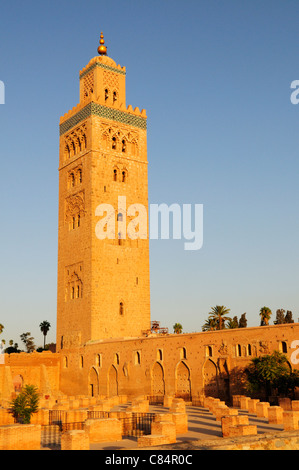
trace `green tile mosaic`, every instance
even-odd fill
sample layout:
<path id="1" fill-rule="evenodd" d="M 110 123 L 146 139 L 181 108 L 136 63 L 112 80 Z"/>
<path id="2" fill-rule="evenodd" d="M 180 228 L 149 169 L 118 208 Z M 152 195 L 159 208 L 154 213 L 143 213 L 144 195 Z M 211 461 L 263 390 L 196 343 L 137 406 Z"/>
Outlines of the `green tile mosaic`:
<path id="1" fill-rule="evenodd" d="M 147 119 L 143 117 L 137 116 L 132 115 L 132 114 L 115 109 L 92 102 L 90 102 L 80 111 L 76 114 L 60 125 L 60 135 L 62 135 L 75 126 L 90 116 L 94 115 L 115 121 L 133 126 L 138 128 L 146 130 L 147 126 Z"/>
<path id="2" fill-rule="evenodd" d="M 80 74 L 80 79 L 81 79 L 92 70 L 96 67 L 100 67 L 105 69 L 108 70 L 118 73 L 122 75 L 126 75 L 126 72 L 117 68 L 96 62 L 92 65 L 86 70 Z"/>

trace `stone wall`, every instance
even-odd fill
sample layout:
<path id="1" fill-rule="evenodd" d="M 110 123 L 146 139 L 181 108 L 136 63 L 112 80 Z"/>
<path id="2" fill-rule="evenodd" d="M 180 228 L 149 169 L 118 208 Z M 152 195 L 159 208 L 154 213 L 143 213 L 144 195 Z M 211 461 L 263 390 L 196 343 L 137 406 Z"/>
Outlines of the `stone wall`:
<path id="1" fill-rule="evenodd" d="M 41 426 L 32 424 L 26 425 L 12 424 L 14 425 L 9 425 L 0 427 L 0 450 L 40 450 L 41 436 Z"/>
<path id="2" fill-rule="evenodd" d="M 299 339 L 299 324 L 272 326 L 187 334 L 152 335 L 147 337 L 114 339 L 90 342 L 81 347 L 65 348 L 58 353 L 43 352 L 29 354 L 25 353 L 6 355 L 4 363 L 0 365 L 0 400 L 10 400 L 15 389 L 14 381 L 19 375 L 23 384 L 35 384 L 43 395 L 50 395 L 62 393 L 66 395 L 114 396 L 118 395 L 135 396 L 162 395 L 191 397 L 193 401 L 201 395 L 217 397 L 226 402 L 231 401 L 232 395 L 244 394 L 244 381 L 243 370 L 253 357 L 284 349 L 292 368 L 298 368 L 298 364 L 293 364 L 291 357 L 295 350 L 291 348 L 292 341 Z"/>
<path id="3" fill-rule="evenodd" d="M 198 447 L 196 444 L 196 449 L 201 450 L 273 450 L 299 450 L 299 438 L 298 431 L 280 431 L 282 432 L 260 435 L 239 437 L 236 439 L 223 439 L 220 441 L 215 442 L 215 440 L 202 441 L 198 442 Z"/>
<path id="4" fill-rule="evenodd" d="M 201 395 L 218 397 L 229 402 L 231 395 L 245 392 L 243 370 L 252 358 L 286 348 L 286 354 L 293 369 L 299 366 L 291 363 L 291 355 L 295 350 L 291 348 L 292 341 L 299 338 L 299 324 L 288 325 L 280 325 L 188 334 L 152 335 L 148 337 L 115 339 L 91 342 L 82 347 L 61 350 L 61 390 L 66 394 L 90 394 L 92 389 L 94 394 L 107 395 L 124 394 L 129 396 L 146 395 L 192 395 L 193 399 Z"/>
<path id="5" fill-rule="evenodd" d="M 60 383 L 60 355 L 55 353 L 47 352 L 39 353 L 35 352 L 30 354 L 26 353 L 4 354 L 4 364 L 0 364 L 0 401 L 3 403 L 10 401 L 14 394 L 18 389 L 19 385 L 23 386 L 27 384 L 36 385 L 42 395 L 50 395 L 59 391 Z"/>

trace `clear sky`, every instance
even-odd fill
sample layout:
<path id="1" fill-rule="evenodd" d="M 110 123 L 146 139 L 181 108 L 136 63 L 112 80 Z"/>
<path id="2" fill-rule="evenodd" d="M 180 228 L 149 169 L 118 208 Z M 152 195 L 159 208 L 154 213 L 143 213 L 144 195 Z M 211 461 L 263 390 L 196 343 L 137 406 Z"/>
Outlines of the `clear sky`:
<path id="1" fill-rule="evenodd" d="M 5 327 L 2 338 L 20 343 L 20 334 L 30 331 L 38 347 L 44 341 L 38 324 L 46 319 L 53 325 L 46 340 L 55 342 L 56 310 L 59 117 L 79 102 L 79 71 L 96 55 L 100 33 L 104 32 L 108 55 L 127 69 L 127 103 L 148 111 L 149 204 L 204 204 L 204 244 L 200 251 L 184 251 L 184 240 L 151 240 L 150 245 L 152 319 L 171 329 L 174 322 L 181 322 L 184 332 L 200 331 L 212 306 L 223 305 L 231 309 L 231 316 L 247 313 L 248 326 L 259 326 L 259 309 L 265 305 L 273 310 L 272 325 L 277 308 L 292 310 L 295 321 L 299 318 L 298 284 L 299 105 L 290 103 L 291 81 L 299 79 L 299 1 L 295 0 L 150 0 L 66 0 L 20 1 L 1 2 L 0 55 L 0 79 L 5 85 L 5 104 L 0 106 L 1 158 L 1 221 L 0 321 Z"/>

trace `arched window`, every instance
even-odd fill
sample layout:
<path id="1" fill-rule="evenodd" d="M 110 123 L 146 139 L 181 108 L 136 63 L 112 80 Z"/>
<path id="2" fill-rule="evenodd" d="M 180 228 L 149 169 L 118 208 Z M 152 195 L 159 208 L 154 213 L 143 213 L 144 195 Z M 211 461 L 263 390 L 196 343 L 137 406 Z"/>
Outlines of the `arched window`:
<path id="1" fill-rule="evenodd" d="M 113 172 L 113 180 L 116 182 L 118 178 L 118 174 L 117 169 L 114 169 Z"/>
<path id="2" fill-rule="evenodd" d="M 105 101 L 107 101 L 109 96 L 109 94 L 108 89 L 105 89 Z"/>
<path id="3" fill-rule="evenodd" d="M 101 354 L 97 354 L 95 360 L 96 366 L 101 367 L 102 365 Z"/>
<path id="4" fill-rule="evenodd" d="M 122 302 L 120 302 L 119 307 L 119 314 L 122 315 L 124 314 L 124 303 Z"/>
<path id="5" fill-rule="evenodd" d="M 112 149 L 114 149 L 115 151 L 116 147 L 116 137 L 113 137 L 112 140 Z"/>
<path id="6" fill-rule="evenodd" d="M 115 90 L 113 93 L 113 102 L 114 104 L 117 100 L 117 93 Z"/>
<path id="7" fill-rule="evenodd" d="M 288 352 L 287 349 L 287 343 L 284 341 L 282 341 L 281 344 L 281 351 L 282 353 L 286 353 Z"/>
<path id="8" fill-rule="evenodd" d="M 119 365 L 119 355 L 117 352 L 114 357 L 114 363 L 115 365 Z"/>
<path id="9" fill-rule="evenodd" d="M 238 344 L 236 348 L 237 356 L 240 357 L 242 356 L 242 349 L 240 344 Z"/>
<path id="10" fill-rule="evenodd" d="M 22 389 L 24 381 L 23 377 L 19 374 L 15 375 L 12 380 L 13 387 L 15 392 L 20 392 Z"/>
<path id="11" fill-rule="evenodd" d="M 134 359 L 135 365 L 140 365 L 141 363 L 141 358 L 140 353 L 141 352 L 137 351 L 135 353 L 135 361 Z"/>
<path id="12" fill-rule="evenodd" d="M 75 143 L 76 149 L 76 153 L 80 153 L 81 151 L 81 144 L 80 139 L 81 138 L 77 137 Z"/>
<path id="13" fill-rule="evenodd" d="M 78 182 L 81 183 L 82 183 L 82 169 L 79 169 L 78 172 Z"/>
<path id="14" fill-rule="evenodd" d="M 70 176 L 70 181 L 71 187 L 74 187 L 75 185 L 75 177 L 74 173 L 71 173 Z"/>
<path id="15" fill-rule="evenodd" d="M 181 359 L 186 359 L 187 357 L 186 349 L 184 346 L 182 349 L 181 347 L 180 354 Z"/>
<path id="16" fill-rule="evenodd" d="M 85 150 L 87 145 L 86 135 L 84 133 L 81 139 L 80 150 L 80 151 Z"/>
<path id="17" fill-rule="evenodd" d="M 123 138 L 122 143 L 122 152 L 125 153 L 126 151 L 126 142 Z"/>
<path id="18" fill-rule="evenodd" d="M 70 157 L 73 157 L 75 154 L 75 145 L 73 141 L 70 143 Z"/>
<path id="19" fill-rule="evenodd" d="M 69 145 L 66 145 L 65 147 L 64 156 L 65 154 L 65 159 L 69 159 L 70 157 L 70 150 Z"/>
<path id="20" fill-rule="evenodd" d="M 78 214 L 77 225 L 79 228 L 80 226 L 80 214 Z"/>
<path id="21" fill-rule="evenodd" d="M 126 172 L 124 169 L 122 172 L 122 182 L 126 182 Z"/>
<path id="22" fill-rule="evenodd" d="M 72 228 L 75 229 L 76 223 L 76 219 L 73 215 L 72 222 Z"/>
<path id="23" fill-rule="evenodd" d="M 251 344 L 248 344 L 247 347 L 247 355 L 250 356 L 252 355 L 252 351 Z"/>
<path id="24" fill-rule="evenodd" d="M 136 142 L 131 142 L 131 153 L 134 157 L 137 152 L 137 146 Z"/>
<path id="25" fill-rule="evenodd" d="M 74 299 L 75 297 L 75 289 L 74 285 L 71 289 L 71 299 Z"/>
<path id="26" fill-rule="evenodd" d="M 80 298 L 80 285 L 78 285 L 77 288 L 77 298 Z"/>
<path id="27" fill-rule="evenodd" d="M 212 357 L 213 355 L 213 353 L 212 346 L 208 345 L 210 346 L 206 346 L 206 356 L 208 357 Z"/>
<path id="28" fill-rule="evenodd" d="M 123 243 L 122 235 L 120 231 L 118 234 L 118 244 L 120 247 Z"/>

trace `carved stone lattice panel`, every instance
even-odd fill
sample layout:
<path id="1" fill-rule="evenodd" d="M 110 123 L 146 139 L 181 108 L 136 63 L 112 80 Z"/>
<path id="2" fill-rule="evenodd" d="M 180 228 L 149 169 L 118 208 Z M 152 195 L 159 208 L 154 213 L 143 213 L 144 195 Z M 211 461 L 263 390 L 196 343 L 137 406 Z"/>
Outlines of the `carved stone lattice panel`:
<path id="1" fill-rule="evenodd" d="M 65 300 L 66 302 L 70 300 L 78 299 L 83 297 L 83 262 L 79 262 L 69 266 L 66 266 L 65 271 Z"/>
<path id="2" fill-rule="evenodd" d="M 84 77 L 84 97 L 88 97 L 89 95 L 93 93 L 94 89 L 94 76 L 93 72 L 91 72 Z"/>
<path id="3" fill-rule="evenodd" d="M 228 353 L 228 348 L 226 344 L 224 343 L 222 343 L 218 350 L 219 354 L 222 355 L 227 355 Z"/>
<path id="4" fill-rule="evenodd" d="M 69 223 L 72 219 L 74 217 L 80 215 L 82 218 L 85 214 L 85 196 L 84 191 L 81 191 L 77 193 L 66 198 L 65 203 L 65 223 Z"/>
<path id="5" fill-rule="evenodd" d="M 133 131 L 129 131 L 126 129 L 114 126 L 109 126 L 105 125 L 107 126 L 103 126 L 102 137 L 102 145 L 104 149 L 112 149 L 119 152 L 123 153 L 127 153 L 132 156 L 137 156 L 139 147 L 139 136 L 138 132 Z"/>
<path id="6" fill-rule="evenodd" d="M 104 82 L 104 86 L 111 88 L 109 89 L 114 89 L 118 90 L 119 88 L 119 76 L 115 73 L 108 71 L 104 71 L 104 76 L 103 74 Z"/>
<path id="7" fill-rule="evenodd" d="M 64 141 L 65 142 L 64 147 L 64 155 L 65 159 L 71 158 L 75 155 L 85 150 L 87 146 L 87 141 L 86 132 L 87 128 L 84 122 L 81 126 L 75 129 L 71 132 L 65 136 Z"/>
<path id="8" fill-rule="evenodd" d="M 259 344 L 259 349 L 260 353 L 265 354 L 269 354 L 270 351 L 268 342 L 266 341 L 260 341 Z"/>
<path id="9" fill-rule="evenodd" d="M 61 342 L 61 348 L 64 349 L 68 349 L 73 347 L 78 346 L 81 344 L 81 332 L 77 331 L 69 331 L 67 334 L 62 337 Z"/>

